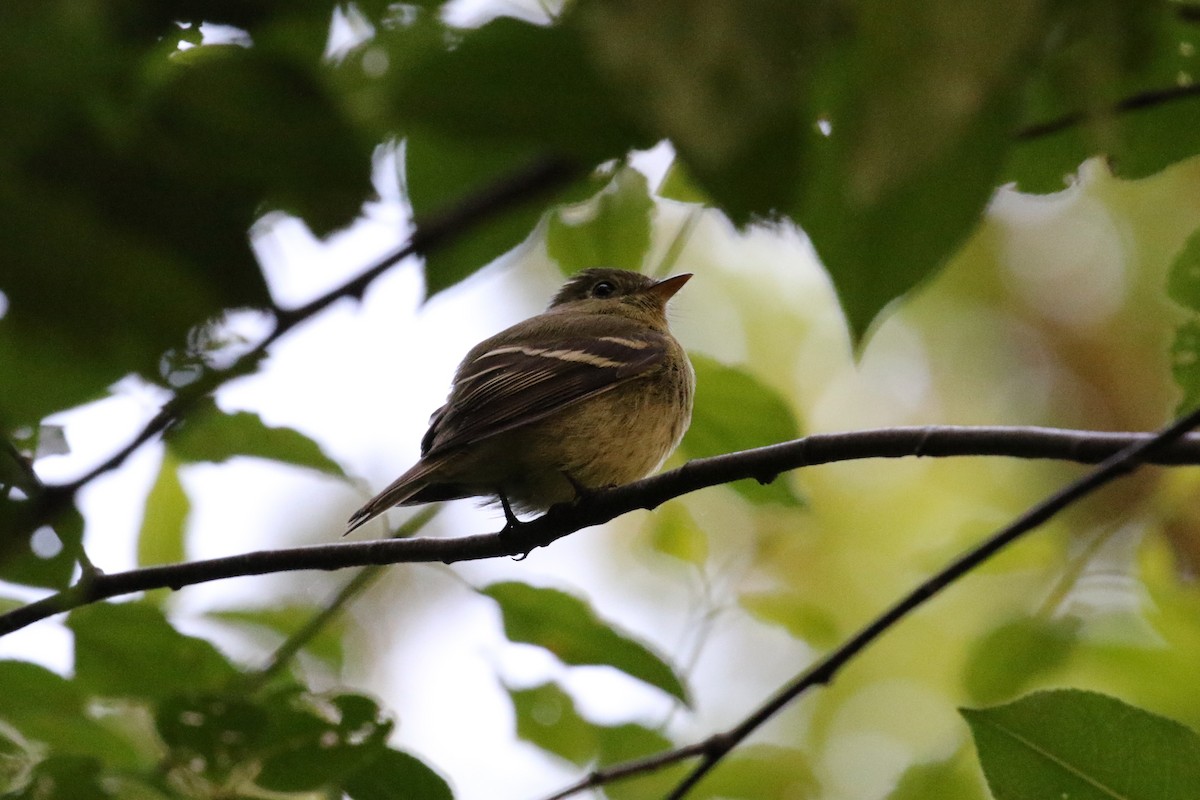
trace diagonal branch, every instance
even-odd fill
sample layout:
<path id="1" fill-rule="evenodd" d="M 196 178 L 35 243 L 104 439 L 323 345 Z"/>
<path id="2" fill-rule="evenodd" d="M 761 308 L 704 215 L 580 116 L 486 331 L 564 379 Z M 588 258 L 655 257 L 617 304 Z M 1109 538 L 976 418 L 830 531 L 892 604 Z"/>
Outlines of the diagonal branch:
<path id="1" fill-rule="evenodd" d="M 1106 485 L 1164 454 L 1170 445 L 1200 423 L 1200 409 L 1196 409 L 1175 421 L 1152 437 L 1142 437 L 1106 459 L 1098 466 L 1033 507 L 1010 524 L 956 559 L 912 590 L 837 649 L 796 677 L 735 727 L 681 750 L 690 754 L 701 749 L 701 762 L 672 791 L 666 800 L 680 800 L 727 755 L 767 721 L 811 688 L 830 683 L 843 666 L 906 616 L 923 605 L 955 581 L 1064 509 Z M 658 754 L 657 759 L 668 764 L 667 754 Z"/>
<path id="2" fill-rule="evenodd" d="M 356 277 L 303 305 L 292 309 L 274 309 L 275 324 L 270 334 L 225 369 L 206 371 L 194 382 L 176 392 L 126 445 L 82 476 L 68 483 L 45 486 L 38 496 L 38 503 L 30 529 L 49 520 L 73 502 L 78 491 L 98 477 L 118 467 L 144 444 L 153 440 L 182 419 L 196 403 L 232 379 L 252 371 L 273 344 L 299 325 L 314 317 L 339 300 L 349 297 L 361 297 L 370 284 L 386 271 L 410 256 L 427 254 L 450 243 L 501 213 L 562 188 L 581 174 L 579 165 L 561 159 L 545 158 L 511 174 L 442 213 L 417 222 L 417 227 L 407 244 L 383 257 Z"/>
<path id="3" fill-rule="evenodd" d="M 654 508 L 668 500 L 704 488 L 747 478 L 769 483 L 783 472 L 813 465 L 868 458 L 996 456 L 1098 463 L 1130 447 L 1145 447 L 1157 439 L 1148 433 L 1106 433 L 1030 427 L 984 427 L 930 426 L 814 435 L 789 442 L 689 462 L 677 469 L 630 484 L 595 492 L 572 504 L 556 506 L 542 516 L 521 525 L 517 530 L 452 538 L 415 538 L 329 544 L 246 553 L 222 558 L 157 566 L 110 574 L 92 573 L 70 588 L 0 616 L 0 636 L 54 615 L 107 598 L 160 588 L 177 588 L 227 578 L 308 569 L 331 570 L 354 566 L 459 561 L 523 555 L 584 528 L 602 524 L 633 510 Z M 1143 457 L 1157 464 L 1200 464 L 1200 436 L 1190 436 L 1167 447 L 1157 447 Z"/>

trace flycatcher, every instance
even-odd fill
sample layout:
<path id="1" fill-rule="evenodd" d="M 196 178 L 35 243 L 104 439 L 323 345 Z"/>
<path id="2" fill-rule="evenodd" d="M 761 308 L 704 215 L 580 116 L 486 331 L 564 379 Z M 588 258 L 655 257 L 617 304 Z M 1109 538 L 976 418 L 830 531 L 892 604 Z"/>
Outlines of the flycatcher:
<path id="1" fill-rule="evenodd" d="M 677 446 L 691 420 L 695 375 L 686 353 L 667 328 L 666 303 L 692 276 L 683 274 L 660 281 L 633 272 L 599 268 L 581 271 L 562 287 L 545 312 L 513 326 L 473 347 L 459 366 L 446 404 L 433 414 L 416 464 L 350 517 L 347 533 L 395 506 L 478 496 L 498 498 L 512 522 L 512 508 L 531 512 L 576 499 L 579 493 L 638 480 L 656 469 Z"/>

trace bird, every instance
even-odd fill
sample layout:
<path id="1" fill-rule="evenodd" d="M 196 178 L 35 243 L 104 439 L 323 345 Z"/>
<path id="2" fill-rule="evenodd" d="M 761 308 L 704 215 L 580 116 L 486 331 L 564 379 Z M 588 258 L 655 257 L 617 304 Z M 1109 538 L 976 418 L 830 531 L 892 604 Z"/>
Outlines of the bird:
<path id="1" fill-rule="evenodd" d="M 579 271 L 563 285 L 544 312 L 518 323 L 474 346 L 458 366 L 446 403 L 432 414 L 416 463 L 348 519 L 346 535 L 393 507 L 478 496 L 502 504 L 509 526 L 519 524 L 514 511 L 544 511 L 557 504 L 572 502 L 591 491 L 635 481 L 657 470 L 678 445 L 690 424 L 696 376 L 685 351 L 669 330 L 665 305 L 693 275 L 688 272 L 660 280 L 627 270 L 599 267 Z"/>

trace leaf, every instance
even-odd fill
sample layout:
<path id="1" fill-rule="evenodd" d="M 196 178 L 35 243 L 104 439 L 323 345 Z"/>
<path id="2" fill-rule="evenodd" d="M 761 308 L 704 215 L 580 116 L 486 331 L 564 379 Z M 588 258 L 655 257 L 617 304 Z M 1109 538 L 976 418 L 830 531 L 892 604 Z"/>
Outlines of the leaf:
<path id="1" fill-rule="evenodd" d="M 1200 151 L 1200 133 L 1194 123 L 1200 110 L 1200 101 L 1186 82 L 1195 70 L 1193 54 L 1200 45 L 1200 30 L 1165 6 L 1108 0 L 1083 6 L 1072 4 L 1049 7 L 1054 15 L 1047 23 L 1047 30 L 1055 30 L 1054 47 L 1048 48 L 1046 64 L 1035 76 L 1027 94 L 1029 101 L 1026 119 L 1001 180 L 1014 182 L 1024 193 L 1061 191 L 1085 159 L 1104 155 L 1115 175 L 1130 178 L 1145 177 Z"/>
<path id="2" fill-rule="evenodd" d="M 807 755 L 801 750 L 770 745 L 753 745 L 739 750 L 721 764 L 721 768 L 717 770 L 697 788 L 696 797 L 726 800 L 797 800 L 821 797 L 820 788 Z"/>
<path id="3" fill-rule="evenodd" d="M 606 665 L 662 690 L 687 705 L 688 701 L 685 687 L 670 665 L 646 646 L 597 617 L 585 601 L 558 590 L 534 587 L 518 582 L 493 583 L 480 591 L 497 602 L 501 610 L 506 635 L 510 641 L 535 645 L 544 648 L 568 665 Z"/>
<path id="4" fill-rule="evenodd" d="M 1029 69 L 1029 49 L 1040 32 L 1038 6 L 1031 2 L 976 8 L 951 0 L 879 0 L 862 4 L 856 36 L 822 78 L 829 96 L 828 137 L 815 148 L 805 194 L 794 215 L 810 238 L 834 283 L 854 341 L 859 343 L 874 319 L 889 304 L 933 275 L 976 227 L 995 186 L 1016 121 L 1021 84 Z"/>
<path id="5" fill-rule="evenodd" d="M 132 767 L 138 764 L 140 757 L 129 741 L 97 722 L 90 714 L 90 700 L 76 684 L 38 665 L 14 660 L 2 660 L 0 664 L 0 685 L 5 688 L 0 694 L 0 719 L 17 730 L 25 738 L 45 744 L 56 754 L 68 756 L 85 756 L 100 759 L 113 766 Z"/>
<path id="6" fill-rule="evenodd" d="M 747 592 L 739 596 L 739 603 L 759 621 L 783 627 L 789 634 L 818 648 L 832 648 L 838 641 L 840 628 L 834 616 L 828 608 L 813 601 L 803 593 L 788 591 Z"/>
<path id="7" fill-rule="evenodd" d="M 516 719 L 516 733 L 518 738 L 578 766 L 583 766 L 595 759 L 600 746 L 595 725 L 580 716 L 571 697 L 557 684 L 549 682 L 525 689 L 505 687 L 511 701 Z"/>
<path id="8" fill-rule="evenodd" d="M 1025 687 L 1048 675 L 1065 663 L 1077 643 L 1079 624 L 1075 619 L 1046 620 L 1033 618 L 1012 620 L 995 628 L 972 646 L 964 671 L 964 684 L 972 700 L 979 703 L 992 703 L 1009 699 Z"/>
<path id="9" fill-rule="evenodd" d="M 698 185 L 736 224 L 743 225 L 756 217 L 769 217 L 794 206 L 805 177 L 806 128 L 812 121 L 811 71 L 822 57 L 837 14 L 828 3 L 791 3 L 781 0 L 737 6 L 675 0 L 653 3 L 575 2 L 564 24 L 580 29 L 594 68 L 655 139 L 668 139 Z"/>
<path id="10" fill-rule="evenodd" d="M 104 785 L 101 761 L 95 758 L 70 755 L 52 754 L 35 767 L 27 787 L 22 791 L 4 795 L 15 800 L 112 800 L 113 796 L 108 787 Z"/>
<path id="11" fill-rule="evenodd" d="M 665 752 L 673 747 L 671 740 L 659 732 L 634 723 L 627 723 L 611 726 L 602 726 L 597 728 L 601 748 L 599 762 L 602 766 L 619 764 Z M 618 781 L 605 787 L 605 796 L 611 800 L 641 800 L 645 798 L 667 797 L 686 772 L 686 764 L 677 764 L 672 766 Z"/>
<path id="12" fill-rule="evenodd" d="M 694 566 L 702 568 L 708 558 L 709 550 L 707 538 L 683 504 L 673 503 L 660 508 L 647 521 L 650 531 L 649 543 L 654 550 Z"/>
<path id="13" fill-rule="evenodd" d="M 886 800 L 926 800 L 939 797 L 953 798 L 957 800 L 989 800 L 975 767 L 963 758 L 956 756 L 950 760 L 912 765 L 904 772 L 895 788 Z"/>
<path id="14" fill-rule="evenodd" d="M 138 566 L 145 566 L 181 562 L 185 559 L 184 540 L 187 520 L 191 509 L 189 498 L 184 490 L 178 474 L 179 463 L 171 448 L 166 448 L 163 453 L 158 475 L 147 496 L 141 529 L 138 538 Z"/>
<path id="15" fill-rule="evenodd" d="M 14 535 L 0 538 L 0 579 L 14 583 L 56 589 L 66 589 L 78 564 L 84 528 L 83 518 L 73 505 L 58 512 L 50 524 L 44 524 L 28 533 L 20 533 L 33 528 L 36 510 L 35 504 L 29 497 L 17 500 L 0 496 L 0 524 L 3 530 L 18 532 Z"/>
<path id="16" fill-rule="evenodd" d="M 179 459 L 186 462 L 205 461 L 219 463 L 236 456 L 259 457 L 312 469 L 337 477 L 346 477 L 342 468 L 325 454 L 317 443 L 305 435 L 291 428 L 267 426 L 256 413 L 243 411 L 230 413 L 222 411 L 210 401 L 198 406 L 187 418 L 171 431 L 167 439 L 168 448 Z"/>
<path id="17" fill-rule="evenodd" d="M 427 765 L 410 754 L 390 749 L 381 752 L 370 762 L 342 782 L 342 789 L 354 800 L 395 800 L 398 787 L 403 787 L 404 800 L 453 800 L 453 794 L 447 782 Z"/>
<path id="18" fill-rule="evenodd" d="M 1184 413 L 1200 404 L 1200 319 L 1195 319 L 1184 322 L 1177 329 L 1170 350 L 1171 371 L 1174 381 L 1184 392 L 1177 409 L 1177 413 Z"/>
<path id="19" fill-rule="evenodd" d="M 238 675 L 237 670 L 210 642 L 178 632 L 158 609 L 146 603 L 133 602 L 116 604 L 97 604 L 76 609 L 68 616 L 67 625 L 75 634 L 75 679 L 89 691 L 106 696 L 146 698 L 153 700 L 177 694 L 222 690 Z"/>
<path id="20" fill-rule="evenodd" d="M 989 787 L 998 800 L 1070 797 L 1074 800 L 1171 800 L 1192 796 L 1200 782 L 1200 736 L 1183 725 L 1102 694 L 1077 690 L 1038 692 L 1006 705 L 983 709 L 960 709 L 970 726 Z"/>
<path id="21" fill-rule="evenodd" d="M 696 371 L 696 391 L 692 422 L 680 446 L 687 458 L 703 458 L 792 440 L 799 436 L 798 425 L 784 398 L 744 370 L 723 364 L 704 355 L 692 354 L 690 358 Z M 777 479 L 764 486 L 750 480 L 735 481 L 731 486 L 748 500 L 757 503 L 777 503 L 796 506 L 802 502 L 789 486 L 787 479 Z"/>
<path id="22" fill-rule="evenodd" d="M 538 25 L 508 17 L 497 18 L 473 30 L 450 30 L 426 15 L 409 26 L 380 31 L 358 58 L 371 58 L 371 49 L 387 54 L 389 68 L 378 79 L 375 88 L 396 112 L 395 126 L 407 134 L 420 129 L 436 139 L 452 139 L 471 147 L 563 156 L 586 165 L 624 156 L 628 150 L 649 147 L 655 143 L 626 117 L 590 64 L 581 35 L 571 24 Z"/>
<path id="23" fill-rule="evenodd" d="M 418 231 L 435 218 L 474 193 L 484 190 L 531 164 L 534 158 L 528 151 L 497 146 L 483 149 L 447 138 L 436 138 L 423 133 L 409 132 L 404 145 L 405 184 Z M 426 289 L 429 297 L 456 284 L 523 242 L 530 234 L 544 213 L 541 205 L 530 202 L 491 217 L 429 253 L 425 263 Z"/>
<path id="24" fill-rule="evenodd" d="M 272 712 L 269 740 L 272 744 L 262 762 L 262 767 L 256 782 L 265 789 L 283 792 L 310 791 L 342 781 L 379 757 L 393 728 L 393 723 L 382 715 L 377 703 L 363 695 L 341 694 L 333 697 L 319 707 L 305 708 L 295 701 L 282 714 L 277 707 Z"/>
<path id="25" fill-rule="evenodd" d="M 627 166 L 618 170 L 608 185 L 596 195 L 583 203 L 570 206 L 561 206 L 550 214 L 546 234 L 547 252 L 565 274 L 569 275 L 581 270 L 599 265 L 641 272 L 651 243 L 651 223 L 655 208 L 645 176 L 636 169 Z"/>
<path id="26" fill-rule="evenodd" d="M 1172 262 L 1168 272 L 1167 290 L 1168 298 L 1191 311 L 1200 312 L 1200 229 L 1192 233 Z"/>

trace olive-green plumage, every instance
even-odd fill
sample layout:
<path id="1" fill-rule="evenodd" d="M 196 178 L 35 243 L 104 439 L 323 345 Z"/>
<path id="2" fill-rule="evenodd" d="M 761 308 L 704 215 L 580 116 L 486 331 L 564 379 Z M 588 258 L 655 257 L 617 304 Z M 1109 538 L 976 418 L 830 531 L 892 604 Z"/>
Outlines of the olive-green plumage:
<path id="1" fill-rule="evenodd" d="M 347 533 L 394 506 L 474 496 L 502 498 L 519 510 L 542 510 L 577 497 L 577 488 L 594 489 L 630 482 L 654 471 L 679 443 L 690 421 L 695 375 L 684 351 L 668 330 L 665 304 L 691 276 L 687 274 L 660 281 L 629 271 L 599 268 L 582 271 L 563 286 L 545 312 L 511 327 L 473 347 L 459 366 L 447 403 L 434 414 L 422 444 L 422 459 L 350 518 Z"/>

